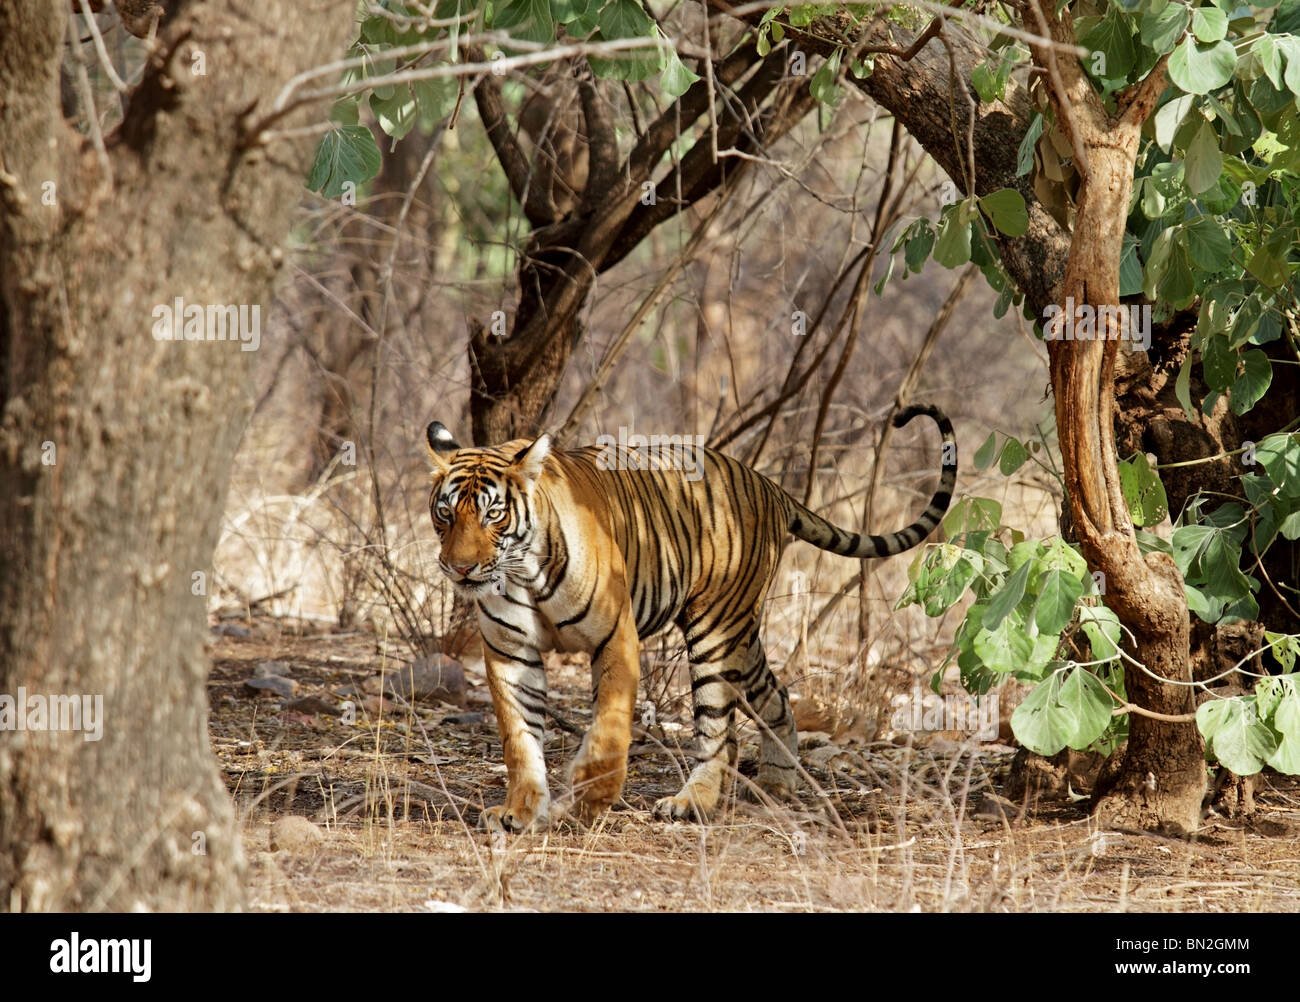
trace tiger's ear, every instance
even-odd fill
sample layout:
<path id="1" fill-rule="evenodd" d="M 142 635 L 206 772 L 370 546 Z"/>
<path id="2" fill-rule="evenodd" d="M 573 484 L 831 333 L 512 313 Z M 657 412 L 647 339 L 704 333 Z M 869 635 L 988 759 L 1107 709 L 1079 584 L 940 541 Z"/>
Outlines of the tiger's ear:
<path id="1" fill-rule="evenodd" d="M 550 435 L 542 434 L 528 446 L 518 452 L 515 456 L 513 461 L 514 465 L 525 479 L 531 482 L 535 482 L 542 472 L 544 461 L 550 452 L 551 444 Z"/>
<path id="2" fill-rule="evenodd" d="M 451 454 L 459 450 L 460 446 L 445 426 L 437 420 L 429 424 L 426 430 L 426 437 L 430 456 L 436 469 L 444 472 L 450 468 Z"/>

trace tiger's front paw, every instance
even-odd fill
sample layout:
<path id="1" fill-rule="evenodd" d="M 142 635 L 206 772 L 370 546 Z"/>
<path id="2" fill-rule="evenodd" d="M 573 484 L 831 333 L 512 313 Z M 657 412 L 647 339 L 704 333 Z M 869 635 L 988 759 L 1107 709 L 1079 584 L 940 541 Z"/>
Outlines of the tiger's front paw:
<path id="1" fill-rule="evenodd" d="M 661 798 L 655 802 L 652 813 L 656 819 L 669 821 L 674 820 L 698 821 L 704 824 L 708 819 L 709 809 L 691 796 L 688 788 L 674 796 Z"/>
<path id="2" fill-rule="evenodd" d="M 484 809 L 479 818 L 478 828 L 488 831 L 522 832 L 531 829 L 546 827 L 549 822 L 550 806 L 550 796 L 545 788 L 519 786 L 510 790 L 505 804 Z"/>
<path id="3" fill-rule="evenodd" d="M 582 752 L 572 766 L 570 776 L 574 795 L 580 804 L 584 814 L 591 817 L 609 808 L 621 795 L 627 769 L 626 756 L 589 757 Z"/>

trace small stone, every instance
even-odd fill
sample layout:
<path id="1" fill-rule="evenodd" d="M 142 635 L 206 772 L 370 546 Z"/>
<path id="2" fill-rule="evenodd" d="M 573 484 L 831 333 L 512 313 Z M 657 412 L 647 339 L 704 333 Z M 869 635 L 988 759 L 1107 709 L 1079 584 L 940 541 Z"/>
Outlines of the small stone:
<path id="1" fill-rule="evenodd" d="M 429 700 L 438 699 L 463 708 L 466 703 L 466 682 L 463 669 L 458 662 L 436 655 L 430 658 L 418 658 L 411 665 L 402 667 L 388 676 L 386 682 L 386 693 L 410 700 Z"/>
<path id="2" fill-rule="evenodd" d="M 455 714 L 443 718 L 441 723 L 445 726 L 477 726 L 486 722 L 486 714 L 481 712 L 465 712 L 467 713 Z"/>
<path id="3" fill-rule="evenodd" d="M 289 679 L 274 675 L 269 675 L 262 677 L 255 677 L 245 680 L 244 685 L 245 689 L 261 694 L 270 694 L 279 696 L 286 699 L 293 697 L 296 691 L 297 684 Z"/>
<path id="4" fill-rule="evenodd" d="M 396 705 L 390 700 L 380 696 L 368 696 L 362 702 L 362 706 L 367 714 L 372 718 L 382 717 L 391 718 L 396 714 L 403 712 L 403 708 Z"/>
<path id="5" fill-rule="evenodd" d="M 274 676 L 288 679 L 291 673 L 290 665 L 283 661 L 269 661 L 261 661 L 254 669 L 253 677 L 267 677 Z"/>
<path id="6" fill-rule="evenodd" d="M 970 815 L 974 818 L 1004 822 L 1016 817 L 1019 810 L 1019 806 L 1007 799 L 998 795 L 985 792 Z"/>
<path id="7" fill-rule="evenodd" d="M 249 628 L 235 623 L 221 623 L 213 627 L 212 632 L 219 636 L 247 639 L 251 636 L 251 632 Z"/>
<path id="8" fill-rule="evenodd" d="M 283 709 L 287 711 L 291 711 L 309 715 L 322 714 L 333 716 L 341 716 L 343 711 L 333 703 L 317 696 L 306 696 L 289 701 L 284 704 Z"/>
<path id="9" fill-rule="evenodd" d="M 272 852 L 284 851 L 293 854 L 310 851 L 324 842 L 325 834 L 319 827 L 303 816 L 287 816 L 276 821 L 271 827 L 269 839 L 269 847 Z"/>

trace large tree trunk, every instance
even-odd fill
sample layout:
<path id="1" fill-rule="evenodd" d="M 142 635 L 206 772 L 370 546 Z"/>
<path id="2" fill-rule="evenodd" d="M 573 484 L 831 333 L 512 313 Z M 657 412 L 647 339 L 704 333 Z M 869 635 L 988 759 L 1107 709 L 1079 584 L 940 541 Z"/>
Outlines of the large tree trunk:
<path id="1" fill-rule="evenodd" d="M 963 191 L 982 195 L 1009 186 L 1025 197 L 1030 224 L 1021 238 L 998 237 L 1004 264 L 1036 315 L 1071 295 L 1076 304 L 1118 304 L 1118 270 L 1141 123 L 1163 86 L 1165 70 L 1112 122 L 1077 62 L 1062 55 L 1058 61 L 1072 112 L 1081 127 L 1093 175 L 1080 190 L 1073 232 L 1064 231 L 1035 195 L 1029 177 L 1016 177 L 1016 153 L 1030 121 L 1029 94 L 1012 79 L 1002 101 L 981 103 L 967 81 L 987 53 L 978 43 L 946 28 L 946 43 L 934 37 L 916 51 L 883 16 L 859 26 L 846 15 L 831 15 L 787 33 L 791 43 L 808 52 L 827 54 L 848 38 L 895 53 L 878 55 L 871 75 L 855 84 L 898 118 Z M 1118 342 L 1052 342 L 1051 373 L 1071 517 L 1089 565 L 1106 573 L 1108 602 L 1135 639 L 1128 652 L 1161 677 L 1188 680 L 1188 614 L 1180 576 L 1170 559 L 1140 554 L 1118 482 L 1114 438 L 1114 368 Z M 1198 825 L 1205 782 L 1202 741 L 1194 723 L 1161 721 L 1132 714 L 1127 754 L 1112 792 L 1098 801 L 1098 812 L 1119 823 L 1188 830 Z M 1126 672 L 1127 693 L 1135 704 L 1175 717 L 1194 709 L 1190 688 L 1163 684 L 1132 668 Z M 1071 29 L 1055 19 L 1051 5 L 1043 5 L 1054 35 L 1063 41 Z M 743 15 L 752 24 L 763 16 L 757 10 Z M 1053 94 L 1058 121 L 1067 114 Z M 716 9 L 730 10 L 724 0 L 709 0 Z M 1046 53 L 1035 53 L 1040 65 L 1046 66 Z"/>
<path id="2" fill-rule="evenodd" d="M 241 901 L 236 820 L 206 742 L 206 601 L 193 575 L 209 574 L 231 461 L 250 407 L 253 353 L 236 342 L 166 342 L 153 338 L 156 304 L 259 306 L 263 317 L 310 150 L 308 141 L 244 147 L 244 127 L 292 75 L 339 52 L 354 24 L 347 3 L 325 16 L 292 2 L 184 4 L 160 35 L 160 55 L 131 95 L 126 117 L 103 158 L 61 118 L 59 84 L 68 5 L 12 0 L 0 6 L 0 198 L 0 547 L 0 694 L 102 696 L 102 735 L 37 730 L 0 732 L 0 902 L 14 910 L 230 908 Z M 44 183 L 53 182 L 54 205 L 43 204 Z M 201 50 L 207 75 L 190 72 Z"/>
<path id="3" fill-rule="evenodd" d="M 1126 665 L 1125 686 L 1130 702 L 1156 714 L 1177 718 L 1196 709 L 1191 686 L 1160 681 L 1190 682 L 1188 611 L 1181 576 L 1171 557 L 1162 553 L 1141 554 L 1118 476 L 1114 429 L 1115 365 L 1122 338 L 1111 309 L 1119 306 L 1119 269 L 1141 127 L 1166 85 L 1165 60 L 1161 60 L 1115 117 L 1108 114 L 1077 60 L 1035 47 L 1035 60 L 1057 78 L 1050 91 L 1056 117 L 1070 136 L 1081 184 L 1062 296 L 1065 313 L 1070 302 L 1098 309 L 1097 340 L 1048 340 L 1050 369 L 1070 517 L 1089 568 L 1103 572 L 1105 600 L 1127 631 L 1124 647 L 1146 670 Z M 1197 829 L 1206 785 L 1203 742 L 1194 720 L 1164 720 L 1131 712 L 1127 751 L 1111 787 L 1096 798 L 1095 810 L 1106 822 L 1187 832 Z M 1045 13 L 1052 37 L 1063 44 L 1075 44 L 1069 21 L 1059 20 L 1049 7 Z"/>

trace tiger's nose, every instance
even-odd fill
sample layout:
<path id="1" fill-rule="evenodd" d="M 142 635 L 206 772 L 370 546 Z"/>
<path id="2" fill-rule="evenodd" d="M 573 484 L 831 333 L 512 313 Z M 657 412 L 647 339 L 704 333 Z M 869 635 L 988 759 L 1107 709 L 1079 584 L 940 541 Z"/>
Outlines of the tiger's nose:
<path id="1" fill-rule="evenodd" d="M 468 576 L 469 571 L 476 565 L 472 564 L 450 564 L 451 568 L 458 574 L 463 577 Z"/>

